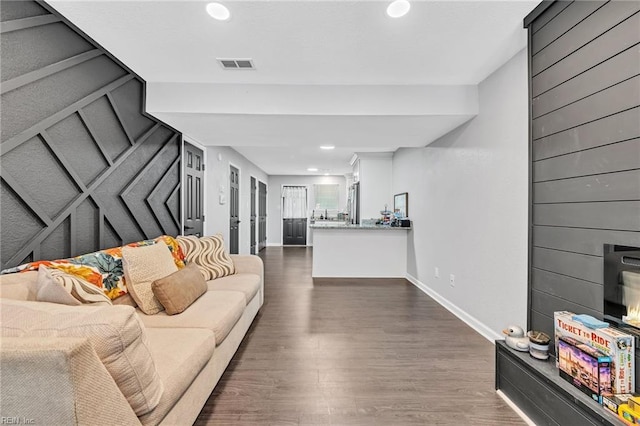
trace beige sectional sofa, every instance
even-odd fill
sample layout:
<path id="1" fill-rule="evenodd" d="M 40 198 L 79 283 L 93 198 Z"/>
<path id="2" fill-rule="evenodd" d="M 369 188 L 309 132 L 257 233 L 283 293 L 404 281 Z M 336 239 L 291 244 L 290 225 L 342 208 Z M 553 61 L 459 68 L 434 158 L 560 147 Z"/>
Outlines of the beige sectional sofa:
<path id="1" fill-rule="evenodd" d="M 0 340 L 0 416 L 13 419 L 21 424 L 90 425 L 184 425 L 193 423 L 225 370 L 263 304 L 264 296 L 263 264 L 258 256 L 231 255 L 237 273 L 207 282 L 208 290 L 182 313 L 170 316 L 163 312 L 148 316 L 132 306 L 71 306 L 35 301 L 34 286 L 38 274 L 34 271 L 0 275 L 0 296 L 3 336 Z M 144 391 L 135 396 L 137 405 L 153 402 L 154 408 L 142 415 L 136 415 L 129 399 L 121 391 L 124 386 L 136 386 L 143 382 L 142 376 L 151 377 L 155 387 L 150 392 L 160 399 L 152 402 Z M 78 322 L 107 335 L 102 344 L 58 329 Z M 110 363 L 128 363 L 130 377 L 114 379 Z M 34 321 L 39 323 L 39 336 L 25 335 L 21 327 Z"/>

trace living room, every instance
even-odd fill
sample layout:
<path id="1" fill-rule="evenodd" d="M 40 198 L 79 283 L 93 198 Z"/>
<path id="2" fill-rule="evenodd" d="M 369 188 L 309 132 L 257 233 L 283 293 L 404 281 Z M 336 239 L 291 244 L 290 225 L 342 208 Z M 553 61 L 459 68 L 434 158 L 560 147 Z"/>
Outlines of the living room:
<path id="1" fill-rule="evenodd" d="M 205 217 L 203 235 L 221 233 L 226 242 L 231 241 L 229 164 L 240 169 L 238 254 L 251 254 L 250 176 L 267 187 L 266 259 L 280 247 L 283 232 L 271 223 L 280 221 L 280 185 L 314 177 L 320 184 L 327 174 L 347 175 L 351 166 L 319 166 L 320 172 L 307 172 L 309 158 L 321 159 L 320 140 L 348 130 L 347 139 L 361 132 L 358 140 L 335 151 L 367 152 L 367 139 L 392 139 L 395 132 L 403 142 L 387 142 L 393 154 L 389 204 L 396 193 L 409 193 L 412 228 L 408 235 L 406 279 L 490 342 L 503 338 L 502 331 L 509 323 L 552 333 L 553 311 L 570 310 L 602 317 L 602 243 L 640 246 L 638 215 L 640 154 L 638 108 L 638 2 L 543 2 L 465 2 L 413 2 L 407 17 L 415 30 L 431 7 L 461 13 L 466 6 L 479 14 L 478 25 L 500 26 L 487 11 L 509 10 L 510 21 L 502 21 L 503 43 L 483 51 L 474 69 L 477 80 L 458 83 L 401 82 L 395 71 L 379 89 L 370 82 L 340 86 L 340 72 L 331 84 L 302 84 L 314 71 L 297 81 L 239 85 L 232 78 L 250 80 L 260 75 L 262 60 L 238 78 L 204 67 L 191 72 L 223 76 L 214 81 L 188 74 L 186 87 L 167 79 L 151 60 L 166 54 L 153 33 L 178 30 L 177 17 L 162 28 L 147 28 L 115 44 L 103 34 L 125 32 L 124 22 L 144 22 L 137 13 L 149 13 L 161 21 L 170 2 L 129 2 L 117 6 L 104 2 L 2 2 L 2 269 L 41 259 L 59 259 L 141 240 L 182 233 L 182 140 L 202 151 L 204 195 L 200 208 Z M 211 23 L 215 36 L 224 39 L 227 24 L 239 24 L 254 6 L 257 20 L 270 7 L 280 7 L 278 24 L 286 20 L 286 7 L 298 8 L 305 19 L 310 12 L 284 2 L 230 2 L 231 21 Z M 272 166 L 294 148 L 278 146 L 273 140 L 284 137 L 287 126 L 307 156 Z M 341 11 L 353 20 L 359 3 L 370 13 L 376 2 L 352 2 Z M 318 17 L 331 8 L 333 2 L 308 2 Z M 576 68 L 574 77 L 556 77 L 565 62 Z M 135 55 L 150 59 L 146 69 L 127 63 Z M 212 60 L 238 55 L 223 49 L 210 55 Z M 170 59 L 174 71 L 187 67 L 178 56 Z M 325 118 L 354 119 L 345 127 Z M 264 122 L 279 109 L 284 112 L 274 122 Z M 393 41 L 395 28 L 380 32 Z M 532 95 L 531 84 L 548 85 Z M 532 56 L 544 63 L 532 71 Z M 137 44 L 156 47 L 136 50 Z M 303 169 L 287 171 L 293 164 Z M 568 145 L 558 142 L 564 134 Z"/>

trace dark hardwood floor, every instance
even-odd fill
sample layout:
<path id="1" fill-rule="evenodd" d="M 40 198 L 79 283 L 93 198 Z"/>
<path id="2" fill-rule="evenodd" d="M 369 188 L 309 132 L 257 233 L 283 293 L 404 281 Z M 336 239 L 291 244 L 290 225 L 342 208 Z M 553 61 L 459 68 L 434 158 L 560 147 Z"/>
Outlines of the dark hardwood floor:
<path id="1" fill-rule="evenodd" d="M 269 247 L 260 253 L 265 263 L 265 303 L 227 370 L 200 414 L 196 425 L 449 425 L 462 424 L 485 425 L 520 425 L 525 423 L 496 395 L 494 388 L 494 346 L 445 309 L 404 279 L 311 279 L 312 249 Z"/>

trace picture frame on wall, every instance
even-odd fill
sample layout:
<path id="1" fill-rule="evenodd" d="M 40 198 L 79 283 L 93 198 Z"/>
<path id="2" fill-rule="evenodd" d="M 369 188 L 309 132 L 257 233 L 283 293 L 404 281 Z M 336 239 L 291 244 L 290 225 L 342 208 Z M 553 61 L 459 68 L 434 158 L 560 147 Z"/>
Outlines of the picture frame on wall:
<path id="1" fill-rule="evenodd" d="M 408 218 L 408 192 L 400 193 L 394 196 L 394 213 L 397 217 L 404 218 Z"/>

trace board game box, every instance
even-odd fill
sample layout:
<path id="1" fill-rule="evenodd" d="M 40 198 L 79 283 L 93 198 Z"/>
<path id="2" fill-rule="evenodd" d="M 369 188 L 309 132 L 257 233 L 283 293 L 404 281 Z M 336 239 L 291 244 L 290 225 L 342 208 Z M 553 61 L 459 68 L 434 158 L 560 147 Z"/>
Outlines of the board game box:
<path id="1" fill-rule="evenodd" d="M 560 337 L 558 343 L 558 352 L 559 372 L 560 376 L 596 401 L 602 404 L 602 396 L 611 394 L 611 361 L 610 357 L 590 346 L 570 337 Z"/>
<path id="2" fill-rule="evenodd" d="M 554 315 L 556 359 L 556 365 L 559 365 L 558 352 L 558 345 L 560 337 L 569 337 L 586 344 L 600 351 L 611 358 L 611 389 L 614 394 L 634 393 L 635 389 L 634 379 L 635 375 L 635 353 L 633 336 L 622 332 L 612 327 L 592 329 L 573 319 L 574 313 L 566 311 L 556 311 Z"/>
<path id="3" fill-rule="evenodd" d="M 627 404 L 630 398 L 634 396 L 634 394 L 619 394 L 615 395 L 603 395 L 602 400 L 602 405 L 612 411 L 613 413 L 618 414 L 618 410 L 621 405 Z"/>

